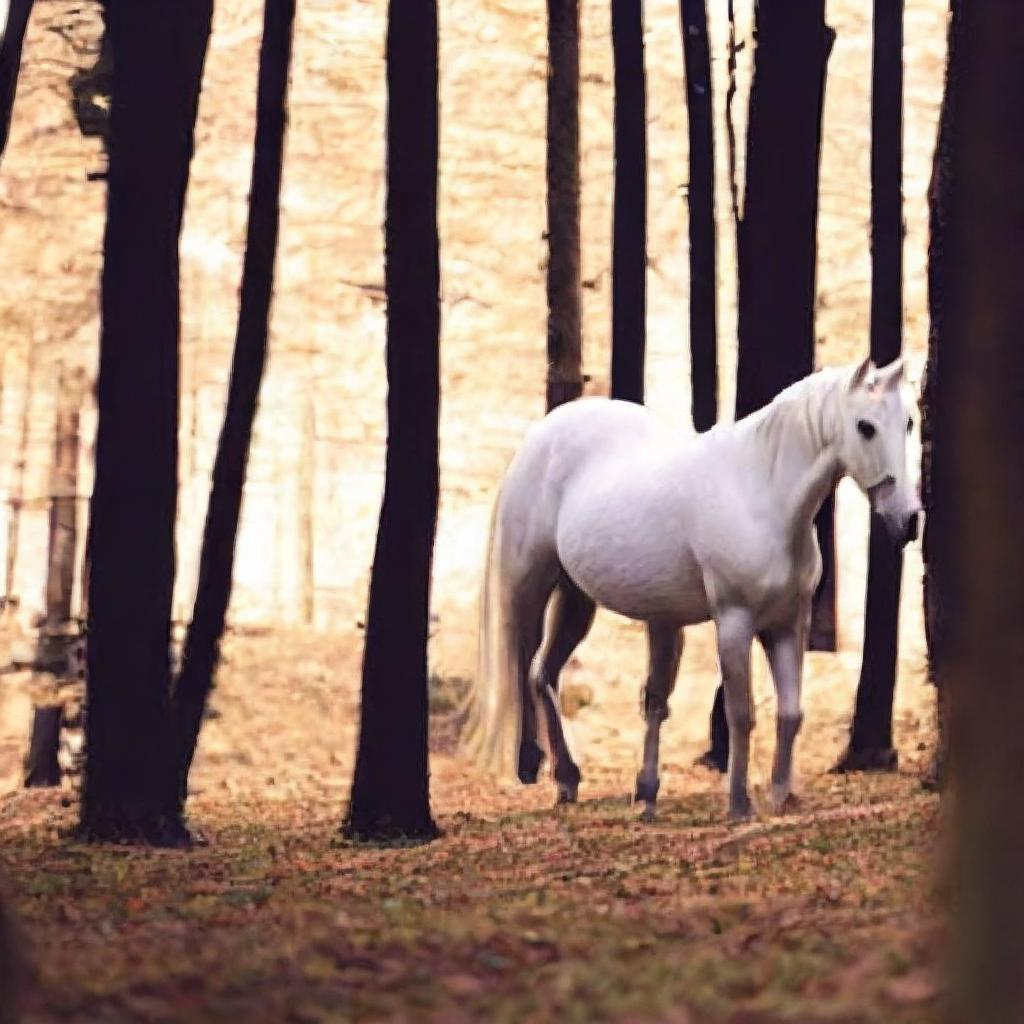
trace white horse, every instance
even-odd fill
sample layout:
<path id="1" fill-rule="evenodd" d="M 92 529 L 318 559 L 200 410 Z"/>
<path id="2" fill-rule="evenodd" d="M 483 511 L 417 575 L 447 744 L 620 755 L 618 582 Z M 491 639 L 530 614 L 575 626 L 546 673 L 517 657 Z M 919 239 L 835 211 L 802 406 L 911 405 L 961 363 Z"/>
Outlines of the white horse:
<path id="1" fill-rule="evenodd" d="M 730 735 L 729 809 L 736 820 L 751 815 L 747 780 L 752 711 L 749 653 L 755 636 L 766 650 L 777 695 L 777 737 L 772 779 L 772 803 L 779 813 L 790 803 L 793 744 L 801 724 L 801 676 L 812 595 L 822 570 L 812 520 L 838 478 L 849 473 L 884 520 L 895 544 L 915 538 L 920 504 L 907 472 L 906 439 L 912 423 L 902 383 L 902 361 L 877 370 L 867 361 L 854 368 L 822 370 L 787 388 L 770 405 L 738 422 L 683 439 L 667 429 L 642 405 L 590 397 L 559 407 L 530 429 L 505 476 L 494 512 L 481 605 L 479 667 L 463 737 L 465 749 L 486 769 L 535 783 L 541 762 L 535 694 L 541 702 L 559 802 L 575 802 L 581 774 L 565 742 L 557 695 L 559 673 L 590 628 L 597 604 L 648 624 L 649 669 L 642 696 L 647 733 L 634 796 L 652 817 L 659 786 L 658 745 L 682 651 L 684 626 L 714 620 Z"/>

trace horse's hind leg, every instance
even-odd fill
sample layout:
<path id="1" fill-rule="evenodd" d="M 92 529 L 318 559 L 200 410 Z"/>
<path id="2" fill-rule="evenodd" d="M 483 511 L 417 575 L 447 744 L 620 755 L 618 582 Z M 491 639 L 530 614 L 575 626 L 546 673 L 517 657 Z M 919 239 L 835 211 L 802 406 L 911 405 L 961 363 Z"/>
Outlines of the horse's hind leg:
<path id="1" fill-rule="evenodd" d="M 575 649 L 588 633 L 594 618 L 596 605 L 564 575 L 556 588 L 550 607 L 546 639 L 534 683 L 542 704 L 553 761 L 553 775 L 558 787 L 558 803 L 575 802 L 581 777 L 580 772 L 569 751 L 561 718 L 557 694 L 560 673 Z"/>
<path id="2" fill-rule="evenodd" d="M 543 633 L 544 613 L 549 594 L 545 588 L 531 587 L 522 591 L 518 596 L 516 613 L 513 619 L 517 624 L 513 640 L 516 663 L 516 672 L 520 693 L 521 720 L 520 739 L 517 762 L 517 776 L 523 784 L 533 784 L 537 781 L 544 754 L 538 742 L 537 710 L 533 688 L 530 684 L 530 666 L 541 643 Z"/>
<path id="3" fill-rule="evenodd" d="M 659 771 L 659 746 L 661 724 L 669 716 L 668 700 L 674 688 L 683 648 L 683 633 L 676 625 L 652 623 L 648 625 L 649 655 L 649 670 L 643 692 L 643 710 L 646 726 L 642 767 L 637 777 L 634 800 L 644 804 L 643 817 L 648 820 L 653 819 L 660 782 Z"/>

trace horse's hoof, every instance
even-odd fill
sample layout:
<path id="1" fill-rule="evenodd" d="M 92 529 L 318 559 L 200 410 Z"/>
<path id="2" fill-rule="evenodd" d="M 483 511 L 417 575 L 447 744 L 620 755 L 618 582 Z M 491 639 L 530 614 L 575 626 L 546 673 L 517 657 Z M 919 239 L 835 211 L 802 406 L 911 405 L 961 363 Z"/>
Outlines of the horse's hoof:
<path id="1" fill-rule="evenodd" d="M 644 802 L 643 806 L 638 816 L 638 821 L 645 823 L 650 823 L 654 821 L 656 815 L 654 802 Z"/>
<path id="2" fill-rule="evenodd" d="M 578 786 L 559 783 L 557 789 L 556 806 L 575 804 L 578 798 Z"/>
<path id="3" fill-rule="evenodd" d="M 774 813 L 780 816 L 792 813 L 799 813 L 802 809 L 803 803 L 800 797 L 790 791 L 784 795 L 780 794 L 774 795 L 772 801 Z"/>
<path id="4" fill-rule="evenodd" d="M 520 744 L 518 759 L 517 772 L 520 783 L 529 785 L 534 784 L 538 781 L 539 773 L 544 757 L 543 751 L 539 745 L 532 741 L 526 741 Z"/>

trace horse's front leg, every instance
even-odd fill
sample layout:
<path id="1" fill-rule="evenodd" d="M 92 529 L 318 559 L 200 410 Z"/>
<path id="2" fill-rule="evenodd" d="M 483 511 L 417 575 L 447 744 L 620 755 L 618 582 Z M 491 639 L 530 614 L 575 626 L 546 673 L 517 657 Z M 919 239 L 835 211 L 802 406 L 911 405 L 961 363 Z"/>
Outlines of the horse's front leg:
<path id="1" fill-rule="evenodd" d="M 745 820 L 752 816 L 752 808 L 747 787 L 750 739 L 754 718 L 750 673 L 750 652 L 754 634 L 752 618 L 749 612 L 741 609 L 726 609 L 716 617 L 718 652 L 724 687 L 726 715 L 729 727 L 729 815 L 734 820 Z"/>
<path id="2" fill-rule="evenodd" d="M 805 616 L 802 610 L 799 621 L 791 628 L 766 634 L 761 637 L 769 663 L 777 697 L 777 735 L 771 782 L 773 809 L 777 814 L 795 808 L 797 801 L 792 792 L 792 767 L 794 742 L 802 724 L 801 695 L 802 670 L 806 638 Z"/>
<path id="3" fill-rule="evenodd" d="M 659 773 L 659 746 L 661 725 L 668 716 L 668 700 L 674 687 L 683 648 L 683 634 L 675 625 L 651 623 L 648 627 L 649 651 L 649 670 L 643 693 L 643 712 L 646 724 L 642 767 L 636 780 L 634 801 L 645 804 L 642 814 L 645 820 L 653 819 L 660 782 Z"/>

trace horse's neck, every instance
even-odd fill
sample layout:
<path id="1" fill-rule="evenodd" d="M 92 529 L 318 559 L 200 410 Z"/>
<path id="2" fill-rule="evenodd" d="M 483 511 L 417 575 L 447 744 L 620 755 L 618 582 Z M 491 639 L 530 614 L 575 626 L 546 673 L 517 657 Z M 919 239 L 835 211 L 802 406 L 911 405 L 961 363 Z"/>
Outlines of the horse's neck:
<path id="1" fill-rule="evenodd" d="M 805 533 L 840 475 L 840 465 L 834 448 L 838 428 L 839 378 L 831 372 L 820 372 L 791 388 L 768 406 L 738 423 L 737 432 L 759 466 L 763 467 L 768 493 L 795 534 Z"/>

